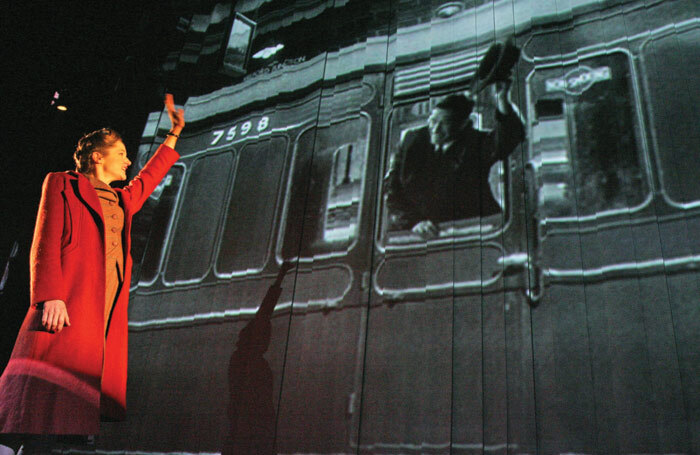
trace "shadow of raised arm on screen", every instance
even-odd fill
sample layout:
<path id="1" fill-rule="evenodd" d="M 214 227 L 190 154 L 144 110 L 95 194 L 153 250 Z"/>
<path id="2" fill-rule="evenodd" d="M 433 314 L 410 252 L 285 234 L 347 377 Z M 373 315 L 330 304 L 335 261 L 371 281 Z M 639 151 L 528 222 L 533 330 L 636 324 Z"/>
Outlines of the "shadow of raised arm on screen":
<path id="1" fill-rule="evenodd" d="M 222 455 L 239 454 L 274 454 L 275 411 L 273 401 L 273 374 L 268 362 L 262 355 L 268 350 L 271 337 L 271 317 L 282 293 L 281 283 L 287 272 L 294 266 L 286 260 L 280 267 L 275 280 L 266 293 L 255 315 L 238 334 L 235 349 L 230 358 L 228 371 L 229 389 L 229 402 L 227 410 L 229 422 L 229 431 L 225 439 Z"/>

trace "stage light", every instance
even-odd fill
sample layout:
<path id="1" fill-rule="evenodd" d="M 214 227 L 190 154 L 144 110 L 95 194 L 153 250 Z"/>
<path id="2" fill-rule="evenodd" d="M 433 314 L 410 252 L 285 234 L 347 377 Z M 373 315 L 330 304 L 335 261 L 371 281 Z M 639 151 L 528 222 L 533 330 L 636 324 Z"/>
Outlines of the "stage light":
<path id="1" fill-rule="evenodd" d="M 60 102 L 59 99 L 61 96 L 59 92 L 55 91 L 50 102 L 50 106 L 55 106 L 57 110 L 62 111 L 66 111 L 69 109 L 68 108 L 65 103 Z"/>

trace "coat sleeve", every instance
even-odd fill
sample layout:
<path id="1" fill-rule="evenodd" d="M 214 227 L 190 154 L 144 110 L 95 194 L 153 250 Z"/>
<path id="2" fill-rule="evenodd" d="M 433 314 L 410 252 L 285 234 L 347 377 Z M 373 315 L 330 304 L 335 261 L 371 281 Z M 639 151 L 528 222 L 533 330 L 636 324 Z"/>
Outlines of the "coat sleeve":
<path id="1" fill-rule="evenodd" d="M 134 213 L 140 210 L 146 200 L 164 177 L 173 164 L 178 160 L 180 155 L 173 149 L 165 145 L 160 145 L 152 157 L 134 178 L 129 183 L 122 191 L 122 196 L 125 203 L 129 204 L 131 212 Z"/>
<path id="2" fill-rule="evenodd" d="M 489 162 L 494 162 L 506 159 L 512 152 L 525 138 L 525 132 L 522 120 L 515 111 L 511 107 L 509 113 L 505 114 L 496 111 L 495 115 L 496 121 L 496 127 L 489 135 L 490 145 L 485 147 L 485 151 L 489 154 L 488 158 Z"/>
<path id="3" fill-rule="evenodd" d="M 405 135 L 399 145 L 399 150 L 390 160 L 387 172 L 384 177 L 383 188 L 388 214 L 390 229 L 411 229 L 420 217 L 416 212 L 416 203 L 407 196 L 407 188 L 405 188 L 404 175 L 416 172 L 413 168 L 410 153 L 415 148 L 413 145 L 415 132 L 411 131 Z"/>
<path id="4" fill-rule="evenodd" d="M 30 298 L 32 306 L 37 306 L 48 300 L 66 300 L 65 290 L 61 260 L 61 244 L 65 220 L 63 192 L 65 179 L 60 173 L 50 173 L 44 180 L 30 254 Z"/>

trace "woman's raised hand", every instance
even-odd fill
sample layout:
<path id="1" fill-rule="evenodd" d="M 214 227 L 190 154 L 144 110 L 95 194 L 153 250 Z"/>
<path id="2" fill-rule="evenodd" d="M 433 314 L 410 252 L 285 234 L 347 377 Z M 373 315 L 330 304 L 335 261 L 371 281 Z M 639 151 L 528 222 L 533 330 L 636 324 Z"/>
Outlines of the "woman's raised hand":
<path id="1" fill-rule="evenodd" d="M 185 125 L 184 112 L 183 108 L 177 109 L 175 107 L 174 100 L 172 94 L 165 94 L 165 104 L 167 111 L 169 117 L 171 122 L 171 128 L 170 132 L 178 135 Z"/>
<path id="2" fill-rule="evenodd" d="M 185 125 L 184 110 L 181 108 L 176 110 L 172 94 L 165 94 L 165 106 L 171 122 L 171 128 L 164 142 L 165 145 L 174 148 L 181 132 Z"/>

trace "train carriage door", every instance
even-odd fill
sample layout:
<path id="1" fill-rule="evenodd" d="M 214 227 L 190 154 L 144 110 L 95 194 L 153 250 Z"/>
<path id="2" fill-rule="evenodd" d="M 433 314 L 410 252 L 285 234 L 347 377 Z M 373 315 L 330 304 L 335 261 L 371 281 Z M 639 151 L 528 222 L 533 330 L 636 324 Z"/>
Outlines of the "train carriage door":
<path id="1" fill-rule="evenodd" d="M 468 91 L 475 69 L 494 40 L 494 20 L 490 6 L 451 21 L 437 17 L 432 24 L 398 31 L 398 48 L 431 39 L 438 43 L 464 35 L 464 41 L 448 53 L 436 46 L 436 55 L 399 65 L 394 73 L 391 103 L 386 110 L 381 190 L 377 200 L 377 221 L 364 376 L 361 449 L 373 454 L 385 449 L 404 453 L 447 452 L 535 453 L 536 439 L 527 283 L 521 270 L 506 277 L 506 263 L 522 260 L 522 252 L 527 250 L 522 194 L 522 148 L 526 140 L 518 133 L 524 121 L 517 74 L 509 92 L 514 112 L 497 120 L 493 84 L 477 95 Z M 502 134 L 502 148 L 495 138 Z"/>
<path id="2" fill-rule="evenodd" d="M 468 155 L 456 174 L 449 172 L 453 164 L 441 166 L 428 138 L 431 117 L 445 96 L 471 95 L 459 87 L 428 98 L 398 99 L 389 113 L 383 184 L 378 223 L 373 296 L 370 309 L 365 388 L 366 405 L 361 446 L 380 445 L 387 434 L 396 435 L 409 448 L 448 440 L 455 453 L 468 453 L 474 446 L 494 451 L 507 446 L 526 451 L 535 449 L 534 411 L 532 390 L 527 284 L 521 271 L 506 277 L 504 263 L 526 250 L 522 201 L 512 196 L 522 189 L 520 144 L 514 144 L 503 159 L 485 162 L 490 151 L 476 147 L 464 150 Z M 480 95 L 470 119 L 475 137 L 491 137 L 497 127 L 490 88 Z M 441 216 L 432 235 L 420 234 L 415 226 L 422 222 L 410 213 L 423 202 L 423 210 Z M 390 419 L 384 414 L 418 413 L 423 418 Z M 478 170 L 472 184 L 461 182 L 463 174 Z M 416 160 L 434 156 L 413 166 L 408 164 L 412 152 Z M 401 186 L 393 181 L 397 172 L 404 173 Z M 515 87 L 510 97 L 516 101 L 514 116 L 519 117 Z M 373 407 L 373 403 L 391 404 L 385 411 Z M 443 205 L 444 217 L 432 208 Z M 399 72 L 395 84 L 400 86 L 403 75 Z M 403 190 L 411 196 L 401 200 Z"/>
<path id="3" fill-rule="evenodd" d="M 366 74 L 361 78 L 338 83 L 334 86 L 321 89 L 308 98 L 307 106 L 316 108 L 314 121 L 301 126 L 289 147 L 292 151 L 280 222 L 276 253 L 277 263 L 290 262 L 297 267 L 288 284 L 283 283 L 292 293 L 283 381 L 281 386 L 277 435 L 277 450 L 283 453 L 321 453 L 353 450 L 352 445 L 357 439 L 359 394 L 358 390 L 361 379 L 366 307 L 366 289 L 363 279 L 367 274 L 371 246 L 372 204 L 375 188 L 373 164 L 370 154 L 378 142 L 377 128 L 379 121 L 375 115 L 384 83 L 384 75 Z"/>
<path id="4" fill-rule="evenodd" d="M 645 96 L 633 46 L 595 49 L 563 55 L 552 35 L 535 36 L 526 52 L 552 52 L 530 60 L 534 65 L 526 80 L 529 146 L 528 150 L 532 203 L 537 224 L 537 262 L 546 285 L 542 287 L 539 305 L 532 313 L 533 352 L 539 450 L 543 452 L 634 453 L 658 447 L 659 453 L 686 452 L 688 431 L 685 416 L 683 362 L 693 358 L 679 341 L 679 324 L 673 320 L 684 305 L 670 294 L 684 294 L 677 286 L 683 283 L 697 287 L 697 277 L 669 277 L 673 261 L 690 261 L 692 254 L 681 257 L 681 251 L 669 254 L 668 247 L 678 235 L 669 231 L 686 228 L 690 222 L 679 209 L 673 222 L 662 222 L 671 214 L 656 192 L 653 167 L 656 162 L 648 146 L 647 119 L 644 115 Z M 655 114 L 652 118 L 675 124 L 693 137 L 689 145 L 697 147 L 697 133 L 680 118 L 675 120 Z M 660 78 L 651 93 L 658 95 L 667 89 L 668 79 Z M 678 185 L 685 198 L 695 184 Z M 698 337 L 684 332 L 685 341 Z"/>

